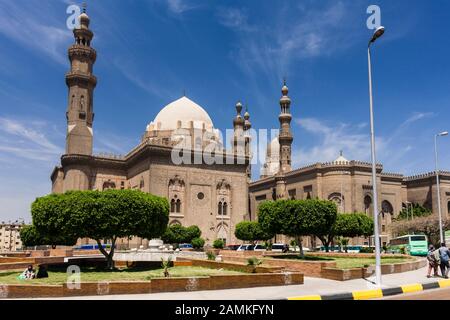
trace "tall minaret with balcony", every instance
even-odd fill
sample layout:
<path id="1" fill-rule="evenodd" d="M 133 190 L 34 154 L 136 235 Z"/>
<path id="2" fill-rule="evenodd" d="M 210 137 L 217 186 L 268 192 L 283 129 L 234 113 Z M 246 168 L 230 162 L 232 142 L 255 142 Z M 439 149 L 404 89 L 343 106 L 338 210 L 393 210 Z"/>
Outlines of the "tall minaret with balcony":
<path id="1" fill-rule="evenodd" d="M 246 111 L 244 115 L 244 128 L 245 148 L 245 155 L 250 158 L 249 159 L 249 163 L 247 167 L 247 176 L 250 182 L 251 178 L 251 160 L 252 154 L 251 145 L 252 139 L 250 130 L 252 126 L 250 120 L 250 115 L 248 111 L 248 108 L 246 106 Z"/>
<path id="2" fill-rule="evenodd" d="M 235 106 L 237 114 L 233 121 L 234 134 L 232 144 L 233 154 L 238 156 L 239 157 L 244 157 L 245 155 L 245 142 L 244 131 L 245 121 L 241 114 L 242 110 L 242 106 L 241 102 L 237 102 L 236 106 Z"/>
<path id="3" fill-rule="evenodd" d="M 96 60 L 96 52 L 91 46 L 91 42 L 94 36 L 93 32 L 89 29 L 90 19 L 86 13 L 86 8 L 84 8 L 82 13 L 79 17 L 79 27 L 73 30 L 75 42 L 68 50 L 68 54 L 71 65 L 71 69 L 66 75 L 66 81 L 69 91 L 69 100 L 66 114 L 67 120 L 66 154 L 88 155 L 92 155 L 93 145 L 93 132 L 92 127 L 94 118 L 93 105 L 93 95 L 97 80 L 93 73 L 93 66 Z"/>
<path id="4" fill-rule="evenodd" d="M 282 89 L 282 96 L 280 100 L 281 114 L 279 115 L 280 129 L 279 137 L 280 151 L 280 163 L 279 172 L 283 174 L 292 170 L 291 161 L 292 146 L 293 138 L 291 130 L 291 125 L 292 116 L 290 110 L 291 101 L 288 95 L 288 87 L 286 86 L 286 82 L 285 80 Z"/>

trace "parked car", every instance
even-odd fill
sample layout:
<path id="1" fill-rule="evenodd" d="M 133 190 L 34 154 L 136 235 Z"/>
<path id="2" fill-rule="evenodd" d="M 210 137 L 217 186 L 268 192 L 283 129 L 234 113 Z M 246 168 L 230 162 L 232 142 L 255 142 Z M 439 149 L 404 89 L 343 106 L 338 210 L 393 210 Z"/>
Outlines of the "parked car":
<path id="1" fill-rule="evenodd" d="M 289 251 L 289 245 L 280 243 L 275 243 L 277 244 L 272 244 L 272 251 L 275 252 L 281 252 L 285 253 Z"/>
<path id="2" fill-rule="evenodd" d="M 193 248 L 192 244 L 184 243 L 186 244 L 179 244 L 178 248 L 181 250 L 193 250 Z"/>
<path id="3" fill-rule="evenodd" d="M 257 246 L 256 244 L 253 250 L 256 251 L 265 251 L 267 250 L 265 246 L 261 244 L 257 244 Z"/>
<path id="4" fill-rule="evenodd" d="M 300 247 L 298 246 L 290 246 L 289 250 L 291 251 L 298 252 L 300 251 Z M 306 252 L 308 252 L 313 251 L 311 249 L 307 247 L 303 247 L 303 251 Z"/>
<path id="5" fill-rule="evenodd" d="M 238 248 L 242 245 L 236 244 L 238 245 L 234 244 L 232 245 L 227 245 L 225 248 L 225 250 L 231 250 L 235 251 L 239 249 Z"/>
<path id="6" fill-rule="evenodd" d="M 249 244 L 244 244 L 240 246 L 237 250 L 238 251 L 254 251 L 255 245 Z"/>

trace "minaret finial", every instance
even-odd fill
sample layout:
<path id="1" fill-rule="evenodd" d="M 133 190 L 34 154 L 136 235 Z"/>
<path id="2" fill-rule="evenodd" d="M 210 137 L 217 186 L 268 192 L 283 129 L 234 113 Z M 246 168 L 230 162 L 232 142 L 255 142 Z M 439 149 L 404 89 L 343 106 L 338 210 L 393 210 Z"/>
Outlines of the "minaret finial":
<path id="1" fill-rule="evenodd" d="M 283 85 L 286 86 L 286 78 L 284 75 L 283 80 Z"/>
<path id="2" fill-rule="evenodd" d="M 343 150 L 340 150 L 340 155 L 342 158 L 343 154 Z"/>
<path id="3" fill-rule="evenodd" d="M 83 9 L 83 13 L 86 13 L 87 5 L 87 3 L 85 2 L 82 3 L 82 9 L 83 7 L 82 11 Z"/>

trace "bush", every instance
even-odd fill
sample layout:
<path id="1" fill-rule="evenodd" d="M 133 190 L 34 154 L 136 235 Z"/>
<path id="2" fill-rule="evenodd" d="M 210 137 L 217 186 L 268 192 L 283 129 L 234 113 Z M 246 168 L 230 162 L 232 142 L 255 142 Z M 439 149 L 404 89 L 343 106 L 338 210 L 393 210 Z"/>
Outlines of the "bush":
<path id="1" fill-rule="evenodd" d="M 262 262 L 262 261 L 255 257 L 252 257 L 247 259 L 247 265 L 250 266 L 257 266 L 263 263 Z"/>
<path id="2" fill-rule="evenodd" d="M 256 270 L 258 266 L 262 264 L 262 261 L 256 258 L 257 257 L 252 257 L 247 260 L 247 264 L 248 266 L 252 266 L 253 268 L 252 273 L 256 273 Z"/>
<path id="3" fill-rule="evenodd" d="M 370 247 L 363 247 L 360 249 L 360 253 L 374 253 L 374 248 Z"/>
<path id="4" fill-rule="evenodd" d="M 209 251 L 207 253 L 207 259 L 213 261 L 215 261 L 216 257 L 216 256 L 213 252 Z"/>
<path id="5" fill-rule="evenodd" d="M 203 248 L 205 244 L 205 240 L 202 238 L 195 238 L 193 239 L 192 239 L 191 243 L 194 249 L 201 249 Z"/>
<path id="6" fill-rule="evenodd" d="M 213 248 L 218 249 L 223 249 L 225 244 L 223 240 L 219 239 L 218 239 L 214 241 L 213 244 Z"/>
<path id="7" fill-rule="evenodd" d="M 187 227 L 177 224 L 173 224 L 175 225 L 168 226 L 161 238 L 165 243 L 176 244 L 185 243 L 189 243 L 195 238 L 200 238 L 201 232 L 198 226 L 193 226 Z"/>

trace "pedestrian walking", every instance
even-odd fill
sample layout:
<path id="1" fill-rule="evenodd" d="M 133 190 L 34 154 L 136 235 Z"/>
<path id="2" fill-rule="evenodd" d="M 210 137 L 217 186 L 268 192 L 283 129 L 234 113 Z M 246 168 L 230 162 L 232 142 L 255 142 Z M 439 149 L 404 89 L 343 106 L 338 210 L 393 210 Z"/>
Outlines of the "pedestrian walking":
<path id="1" fill-rule="evenodd" d="M 427 278 L 431 278 L 431 272 L 433 269 L 434 273 L 434 276 L 437 277 L 438 275 L 438 267 L 440 263 L 440 259 L 439 254 L 435 255 L 436 251 L 433 245 L 430 245 L 428 251 L 427 255 L 428 265 L 429 263 L 428 269 Z"/>
<path id="2" fill-rule="evenodd" d="M 446 247 L 445 243 L 441 243 L 441 247 L 439 248 L 440 260 L 440 264 L 441 272 L 442 276 L 446 279 L 448 279 L 448 275 L 450 267 L 449 263 L 450 259 L 450 250 Z"/>

